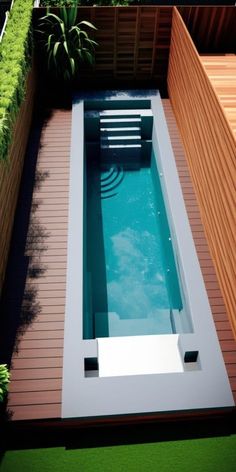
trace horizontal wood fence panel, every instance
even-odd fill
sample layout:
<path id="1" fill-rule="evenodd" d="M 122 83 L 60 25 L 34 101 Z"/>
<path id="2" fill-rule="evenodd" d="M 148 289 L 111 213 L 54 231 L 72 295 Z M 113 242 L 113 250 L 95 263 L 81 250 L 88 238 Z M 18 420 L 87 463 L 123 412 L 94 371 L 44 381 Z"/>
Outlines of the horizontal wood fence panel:
<path id="1" fill-rule="evenodd" d="M 236 150 L 236 142 L 232 130 L 217 96 L 203 66 L 200 58 L 183 21 L 178 11 L 174 8 L 172 26 L 172 32 L 168 76 L 168 90 L 172 105 L 185 148 L 187 159 L 199 204 L 203 223 L 209 246 L 216 270 L 219 282 L 233 330 L 236 336 L 236 243 L 236 226 L 235 213 L 236 203 L 235 184 L 236 170 L 235 166 Z"/>

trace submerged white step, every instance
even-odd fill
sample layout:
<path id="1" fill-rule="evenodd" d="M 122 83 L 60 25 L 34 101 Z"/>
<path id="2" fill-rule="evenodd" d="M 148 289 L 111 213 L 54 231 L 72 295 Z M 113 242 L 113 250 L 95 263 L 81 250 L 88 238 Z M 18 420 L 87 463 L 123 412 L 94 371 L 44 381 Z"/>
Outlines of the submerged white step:
<path id="1" fill-rule="evenodd" d="M 102 144 L 101 147 L 101 149 L 125 149 L 132 148 L 141 149 L 141 144 Z"/>
<path id="2" fill-rule="evenodd" d="M 113 136 L 115 137 L 122 136 L 120 137 L 127 136 L 141 136 L 141 127 L 132 127 L 126 126 L 128 127 L 123 127 L 105 128 L 101 128 L 100 131 L 100 136 L 103 137 Z"/>
<path id="3" fill-rule="evenodd" d="M 125 135 L 123 136 L 101 136 L 101 140 L 105 141 L 106 140 L 121 140 L 121 141 L 123 140 L 136 139 L 140 140 L 141 138 L 141 136 L 139 135 Z"/>
<path id="4" fill-rule="evenodd" d="M 116 312 L 100 313 L 95 313 L 95 331 L 96 337 L 113 336 L 111 337 L 122 336 L 138 335 L 165 334 L 169 334 L 173 333 L 169 309 L 159 309 L 153 314 L 145 318 L 138 319 L 133 317 L 122 319 Z"/>
<path id="5" fill-rule="evenodd" d="M 104 125 L 107 124 L 111 126 L 112 126 L 112 124 L 118 125 L 118 123 L 122 123 L 123 128 L 127 123 L 127 126 L 130 126 L 130 123 L 141 123 L 141 118 L 139 117 L 133 118 L 129 118 L 123 117 L 125 118 L 106 118 L 100 119 L 100 124 Z"/>
<path id="6" fill-rule="evenodd" d="M 141 141 L 141 136 L 139 135 L 134 135 L 132 136 L 129 135 L 125 136 L 101 136 L 101 145 L 112 144 L 122 145 L 131 144 L 139 144 Z"/>
<path id="7" fill-rule="evenodd" d="M 113 132 L 111 133 L 118 132 L 127 132 L 140 131 L 140 127 L 130 127 L 126 126 L 128 127 L 114 127 L 108 128 L 110 127 L 102 128 L 99 130 L 102 132 Z"/>
<path id="8" fill-rule="evenodd" d="M 152 110 L 149 108 L 145 109 L 120 109 L 104 110 L 99 112 L 99 114 L 101 117 L 108 116 L 118 116 L 122 115 L 135 116 L 143 115 L 144 116 L 152 116 Z"/>

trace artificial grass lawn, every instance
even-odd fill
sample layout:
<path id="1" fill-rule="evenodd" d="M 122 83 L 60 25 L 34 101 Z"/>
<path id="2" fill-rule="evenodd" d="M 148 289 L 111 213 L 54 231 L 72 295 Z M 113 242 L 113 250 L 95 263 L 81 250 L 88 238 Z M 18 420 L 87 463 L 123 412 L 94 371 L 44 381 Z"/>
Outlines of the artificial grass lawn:
<path id="1" fill-rule="evenodd" d="M 1 472 L 47 472 L 51 471 L 62 472 L 158 472 L 236 472 L 236 435 L 233 436 L 181 441 L 156 443 L 124 446 L 108 447 L 87 449 L 67 450 L 63 448 L 36 449 L 32 450 L 10 451 L 6 452 L 0 467 Z"/>

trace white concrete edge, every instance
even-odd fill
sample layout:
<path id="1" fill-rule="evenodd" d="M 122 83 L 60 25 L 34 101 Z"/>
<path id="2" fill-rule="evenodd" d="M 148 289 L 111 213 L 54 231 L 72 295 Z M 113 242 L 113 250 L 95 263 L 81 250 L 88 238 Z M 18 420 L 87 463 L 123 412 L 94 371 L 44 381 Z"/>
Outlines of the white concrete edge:
<path id="1" fill-rule="evenodd" d="M 170 227 L 175 250 L 177 257 L 177 265 L 180 269 L 180 274 L 184 291 L 184 297 L 187 302 L 193 327 L 193 334 L 180 334 L 180 343 L 187 344 L 191 351 L 191 344 L 200 350 L 202 368 L 210 368 L 210 363 L 214 357 L 215 368 L 219 368 L 224 376 L 225 380 L 229 384 L 228 377 L 217 335 L 216 330 L 199 262 L 194 243 L 177 170 L 169 133 L 164 111 L 162 104 L 160 94 L 152 99 L 153 118 L 154 122 L 153 131 L 153 145 L 160 173 L 162 173 L 161 182 L 167 208 L 167 214 L 172 216 L 169 220 Z"/>
<path id="2" fill-rule="evenodd" d="M 68 390 L 68 385 L 71 385 L 71 363 L 72 351 L 77 358 L 81 351 L 78 350 L 78 343 L 81 343 L 83 330 L 83 318 L 81 315 L 83 312 L 83 203 L 84 169 L 84 102 L 74 100 L 72 108 L 71 149 L 70 154 L 69 204 L 68 230 L 67 251 L 66 293 L 64 334 L 63 372 L 62 393 L 62 417 L 63 413 L 64 396 Z M 80 363 L 81 359 L 78 358 L 78 368 L 81 368 Z"/>

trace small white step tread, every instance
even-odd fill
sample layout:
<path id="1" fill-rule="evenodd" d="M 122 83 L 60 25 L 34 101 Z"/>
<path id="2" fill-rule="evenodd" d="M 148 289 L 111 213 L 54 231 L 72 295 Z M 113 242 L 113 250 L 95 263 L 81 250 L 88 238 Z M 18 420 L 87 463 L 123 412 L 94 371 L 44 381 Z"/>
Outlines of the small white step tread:
<path id="1" fill-rule="evenodd" d="M 141 136 L 139 135 L 126 135 L 122 136 L 101 136 L 101 141 L 105 142 L 106 141 L 120 141 L 125 140 L 123 141 L 132 140 L 141 140 Z"/>
<path id="2" fill-rule="evenodd" d="M 133 131 L 140 131 L 140 127 L 116 127 L 112 128 L 100 128 L 100 131 L 103 132 L 112 132 L 121 131 L 119 132 L 126 131 L 124 132 Z"/>
<path id="3" fill-rule="evenodd" d="M 145 109 L 122 109 L 104 110 L 99 112 L 101 113 L 99 113 L 101 117 L 108 116 L 117 116 L 122 115 L 137 116 L 141 115 L 146 116 L 152 116 L 152 110 L 149 108 Z"/>
<path id="4" fill-rule="evenodd" d="M 141 123 L 141 118 L 104 118 L 100 120 L 100 123 L 104 124 L 107 123 L 120 123 L 124 122 L 129 123 L 127 122 L 134 123 Z"/>
<path id="5" fill-rule="evenodd" d="M 108 144 L 106 145 L 102 144 L 101 147 L 101 149 L 112 149 L 117 148 L 121 149 L 130 148 L 140 148 L 141 150 L 141 144 Z"/>

